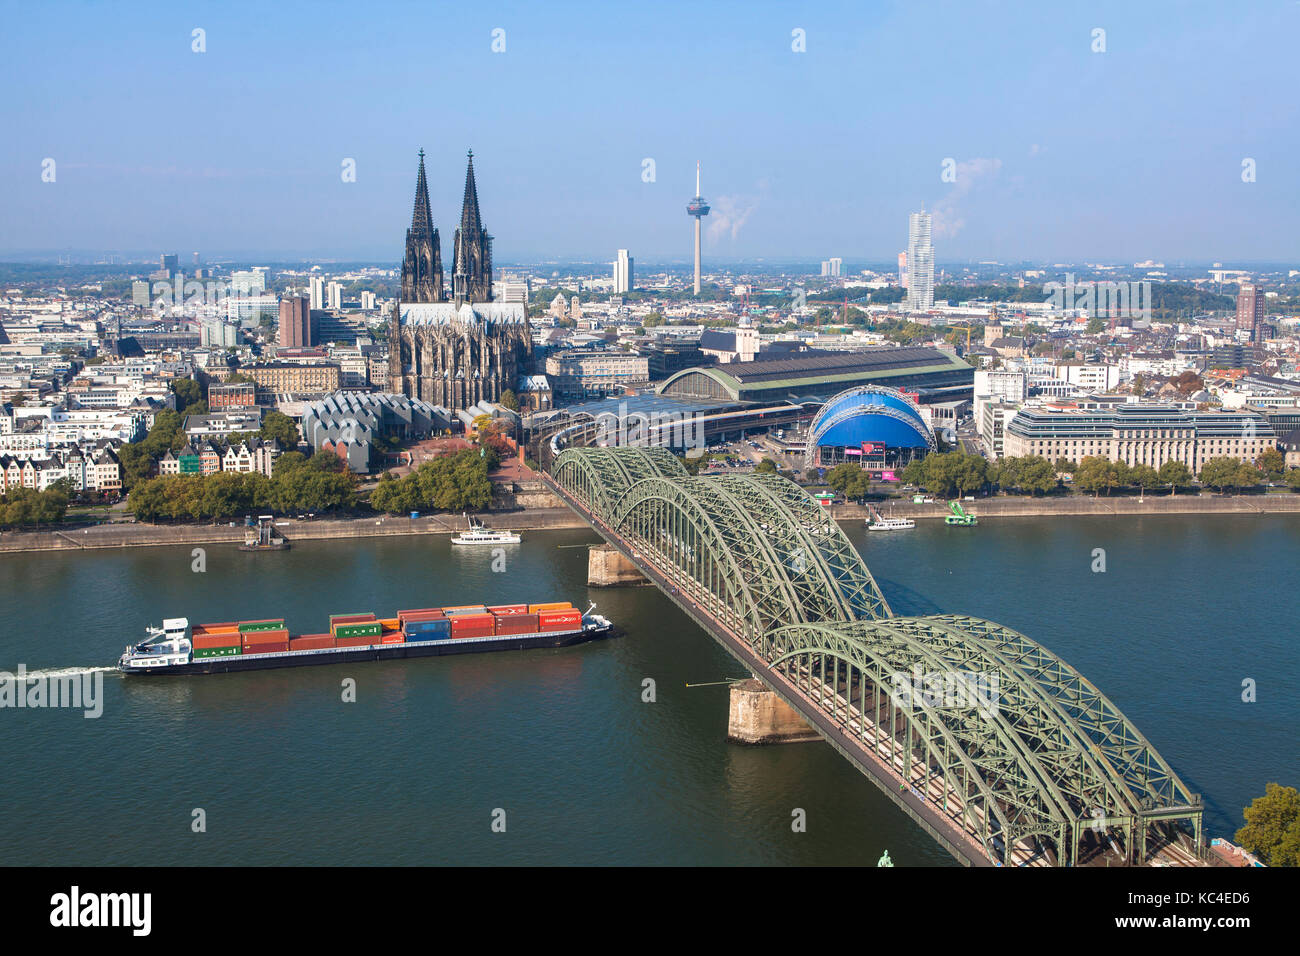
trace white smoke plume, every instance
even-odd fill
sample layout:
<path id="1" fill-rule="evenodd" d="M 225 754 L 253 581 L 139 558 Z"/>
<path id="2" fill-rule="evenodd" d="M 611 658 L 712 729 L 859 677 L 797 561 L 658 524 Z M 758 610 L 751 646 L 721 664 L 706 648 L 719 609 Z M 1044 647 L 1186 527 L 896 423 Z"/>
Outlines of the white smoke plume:
<path id="1" fill-rule="evenodd" d="M 955 181 L 948 187 L 948 191 L 932 208 L 932 238 L 954 238 L 966 224 L 961 207 L 964 199 L 982 182 L 996 176 L 1002 167 L 1002 161 L 997 158 L 975 158 L 957 163 Z"/>

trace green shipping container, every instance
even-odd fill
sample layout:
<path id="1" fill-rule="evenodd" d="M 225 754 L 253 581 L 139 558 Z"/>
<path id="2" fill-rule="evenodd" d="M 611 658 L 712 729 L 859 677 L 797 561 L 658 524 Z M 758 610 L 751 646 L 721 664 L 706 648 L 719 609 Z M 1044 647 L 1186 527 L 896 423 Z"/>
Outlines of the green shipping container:
<path id="1" fill-rule="evenodd" d="M 228 647 L 202 648 L 193 650 L 193 655 L 194 659 L 220 657 L 240 655 L 242 651 L 240 644 Z"/>
<path id="2" fill-rule="evenodd" d="M 255 632 L 275 630 L 281 630 L 285 628 L 284 618 L 278 620 L 251 622 L 240 622 L 238 629 L 241 633 L 246 632 Z"/>
<path id="3" fill-rule="evenodd" d="M 382 624 L 378 622 L 336 626 L 334 634 L 336 638 L 371 637 L 380 637 L 382 632 Z"/>

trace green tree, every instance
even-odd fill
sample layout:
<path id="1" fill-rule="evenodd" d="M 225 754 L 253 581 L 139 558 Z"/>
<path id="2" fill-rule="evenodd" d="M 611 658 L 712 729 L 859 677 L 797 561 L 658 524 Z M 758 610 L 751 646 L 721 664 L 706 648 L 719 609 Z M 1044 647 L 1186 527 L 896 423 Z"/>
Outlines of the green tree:
<path id="1" fill-rule="evenodd" d="M 934 493 L 946 497 L 977 490 L 989 481 L 988 464 L 982 456 L 970 455 L 960 451 L 930 454 L 923 461 L 923 486 Z"/>
<path id="2" fill-rule="evenodd" d="M 1087 334 L 1096 335 L 1105 332 L 1106 324 L 1099 316 L 1095 316 L 1089 319 L 1087 326 Z"/>
<path id="3" fill-rule="evenodd" d="M 1172 493 L 1176 494 L 1178 489 L 1191 487 L 1193 483 L 1193 476 L 1190 470 L 1183 462 L 1172 459 L 1162 464 L 1158 471 L 1159 480 L 1161 484 L 1171 486 Z"/>
<path id="4" fill-rule="evenodd" d="M 827 485 L 833 490 L 840 493 L 846 493 L 846 490 L 862 470 L 858 465 L 848 462 L 844 462 L 828 470 L 824 479 Z M 920 461 L 914 463 L 919 467 Z"/>
<path id="5" fill-rule="evenodd" d="M 1300 795 L 1294 787 L 1284 787 L 1271 781 L 1266 784 L 1264 795 L 1256 798 L 1242 813 L 1247 824 L 1236 832 L 1235 841 L 1244 848 L 1260 857 L 1267 865 L 1277 867 L 1300 867 Z"/>
<path id="6" fill-rule="evenodd" d="M 1024 460 L 1021 473 L 1021 489 L 1035 496 L 1048 493 L 1056 489 L 1058 485 L 1056 470 L 1050 461 L 1040 456 L 1027 456 Z"/>
<path id="7" fill-rule="evenodd" d="M 1128 483 L 1139 488 L 1140 493 L 1144 495 L 1147 490 L 1159 486 L 1160 480 L 1156 469 L 1146 464 L 1139 464 L 1132 467 L 1128 475 Z"/>
<path id="8" fill-rule="evenodd" d="M 1241 483 L 1244 475 L 1241 467 L 1243 463 L 1233 457 L 1216 457 L 1208 460 L 1203 464 L 1198 477 L 1201 483 L 1222 492 L 1241 487 Z"/>
<path id="9" fill-rule="evenodd" d="M 517 397 L 514 391 L 510 389 L 505 389 L 500 396 L 499 402 L 502 406 L 517 413 L 520 409 L 520 405 Z"/>
<path id="10" fill-rule="evenodd" d="M 289 450 L 295 449 L 300 439 L 299 430 L 291 418 L 277 411 L 269 411 L 264 418 L 258 436 L 265 440 L 273 439 L 279 442 L 282 448 Z"/>
<path id="11" fill-rule="evenodd" d="M 1287 485 L 1291 490 L 1300 492 L 1300 468 L 1292 468 L 1287 471 L 1285 478 Z"/>
<path id="12" fill-rule="evenodd" d="M 1281 479 L 1285 472 L 1285 456 L 1278 448 L 1271 448 L 1264 452 L 1255 462 L 1258 469 L 1263 472 L 1270 481 L 1275 481 Z"/>
<path id="13" fill-rule="evenodd" d="M 170 387 L 176 398 L 176 404 L 179 409 L 187 410 L 191 406 L 204 401 L 204 393 L 201 385 L 191 377 L 179 377 L 171 380 Z"/>
<path id="14" fill-rule="evenodd" d="M 778 471 L 776 463 L 772 459 L 765 457 L 754 468 L 756 474 L 774 474 Z"/>
<path id="15" fill-rule="evenodd" d="M 925 476 L 924 459 L 913 459 L 904 468 L 899 476 L 902 483 L 919 487 L 924 486 Z"/>
<path id="16" fill-rule="evenodd" d="M 1118 463 L 1101 456 L 1085 456 L 1080 462 L 1074 474 L 1074 483 L 1081 491 L 1093 493 L 1095 498 L 1101 492 L 1109 493 L 1111 489 L 1119 486 L 1122 482 L 1122 474 Z"/>
<path id="17" fill-rule="evenodd" d="M 1063 457 L 1058 457 L 1055 462 L 1055 468 L 1058 473 L 1073 475 L 1077 468 L 1077 462 L 1073 460 Z"/>

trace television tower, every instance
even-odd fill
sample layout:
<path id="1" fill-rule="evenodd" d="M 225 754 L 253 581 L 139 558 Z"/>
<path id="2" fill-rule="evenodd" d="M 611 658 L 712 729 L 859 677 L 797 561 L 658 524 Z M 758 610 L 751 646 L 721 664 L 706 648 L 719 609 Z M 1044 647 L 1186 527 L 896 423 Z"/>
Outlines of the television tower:
<path id="1" fill-rule="evenodd" d="M 697 160 L 697 177 L 696 194 L 687 207 L 688 214 L 695 219 L 694 234 L 694 295 L 699 296 L 701 285 L 701 218 L 709 214 L 710 207 L 701 195 L 700 182 L 700 164 Z"/>

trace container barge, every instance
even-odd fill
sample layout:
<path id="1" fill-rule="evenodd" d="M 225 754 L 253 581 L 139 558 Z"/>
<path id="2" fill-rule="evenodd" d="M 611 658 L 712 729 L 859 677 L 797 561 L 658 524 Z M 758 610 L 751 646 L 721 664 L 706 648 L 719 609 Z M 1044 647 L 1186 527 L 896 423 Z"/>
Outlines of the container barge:
<path id="1" fill-rule="evenodd" d="M 161 628 L 149 627 L 146 640 L 126 648 L 117 665 L 126 674 L 159 675 L 195 675 L 289 667 L 573 645 L 608 635 L 614 629 L 609 619 L 594 613 L 594 603 L 583 613 L 567 602 L 494 606 L 476 605 L 399 611 L 392 619 L 378 619 L 373 612 L 331 615 L 329 633 L 290 635 L 282 618 L 191 626 L 187 618 L 165 619 Z"/>

